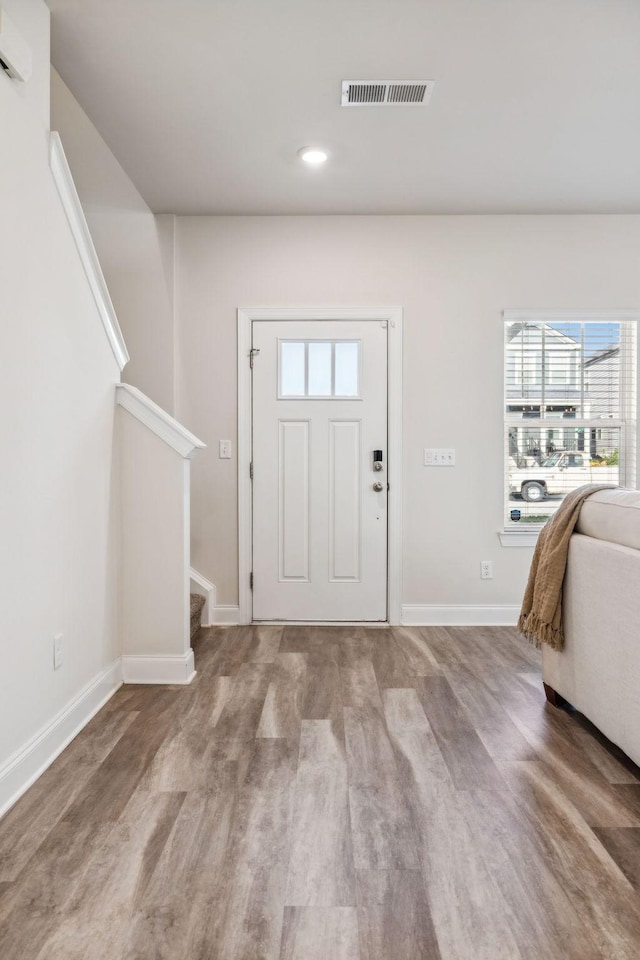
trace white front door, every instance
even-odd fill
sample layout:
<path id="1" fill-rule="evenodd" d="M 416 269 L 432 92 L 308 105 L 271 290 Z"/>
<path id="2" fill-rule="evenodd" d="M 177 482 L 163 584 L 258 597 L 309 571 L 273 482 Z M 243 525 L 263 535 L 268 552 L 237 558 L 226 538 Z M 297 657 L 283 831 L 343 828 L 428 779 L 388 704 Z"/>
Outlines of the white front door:
<path id="1" fill-rule="evenodd" d="M 261 321 L 252 323 L 253 370 L 252 377 L 253 539 L 253 616 L 254 620 L 382 621 L 387 620 L 387 321 Z"/>

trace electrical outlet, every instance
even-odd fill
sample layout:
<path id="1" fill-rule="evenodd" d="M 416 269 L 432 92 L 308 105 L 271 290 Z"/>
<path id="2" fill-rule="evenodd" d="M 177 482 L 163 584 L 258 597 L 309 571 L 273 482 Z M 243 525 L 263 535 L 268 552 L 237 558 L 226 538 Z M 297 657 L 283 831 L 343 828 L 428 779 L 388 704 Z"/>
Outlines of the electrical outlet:
<path id="1" fill-rule="evenodd" d="M 62 648 L 62 634 L 58 634 L 54 637 L 53 656 L 53 662 L 54 670 L 59 669 L 62 665 L 63 661 Z"/>
<path id="2" fill-rule="evenodd" d="M 231 459 L 231 440 L 219 440 L 219 459 Z"/>
<path id="3" fill-rule="evenodd" d="M 487 560 L 483 560 L 481 563 L 481 579 L 492 579 L 493 577 L 492 561 Z"/>
<path id="4" fill-rule="evenodd" d="M 444 449 L 440 448 L 425 448 L 424 453 L 424 466 L 455 466 L 456 458 L 456 453 L 455 449 L 449 448 Z"/>

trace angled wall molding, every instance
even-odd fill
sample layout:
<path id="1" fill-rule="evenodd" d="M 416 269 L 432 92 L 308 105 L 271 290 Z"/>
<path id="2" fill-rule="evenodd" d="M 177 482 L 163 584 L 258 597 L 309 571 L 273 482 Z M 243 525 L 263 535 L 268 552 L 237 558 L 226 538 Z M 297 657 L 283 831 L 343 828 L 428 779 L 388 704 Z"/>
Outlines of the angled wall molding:
<path id="1" fill-rule="evenodd" d="M 138 655 L 122 656 L 122 675 L 125 683 L 148 684 L 176 684 L 185 685 L 190 683 L 196 675 L 193 652 L 190 648 L 186 654 L 173 656 Z"/>
<path id="2" fill-rule="evenodd" d="M 0 769 L 0 818 L 20 797 L 44 772 L 62 751 L 122 685 L 122 662 L 118 659 L 103 670 L 64 708 L 19 751 L 10 758 Z"/>
<path id="3" fill-rule="evenodd" d="M 190 592 L 199 594 L 205 598 L 205 603 L 202 612 L 201 622 L 204 627 L 213 625 L 214 621 L 214 612 L 216 604 L 216 586 L 191 566 L 189 573 L 190 573 Z"/>
<path id="4" fill-rule="evenodd" d="M 205 444 L 138 389 L 128 384 L 116 384 L 116 402 L 130 413 L 170 446 L 185 459 L 191 459 L 198 450 L 205 448 Z"/>
<path id="5" fill-rule="evenodd" d="M 215 591 L 215 585 L 195 569 L 196 568 L 190 567 L 190 577 L 193 582 L 193 585 L 200 587 L 203 594 Z"/>
<path id="6" fill-rule="evenodd" d="M 216 604 L 217 597 L 215 585 L 192 567 L 190 571 L 190 588 L 192 592 L 198 593 L 206 598 L 202 614 L 202 626 L 207 627 L 219 625 L 236 625 L 240 623 L 240 608 L 236 605 Z"/>
<path id="7" fill-rule="evenodd" d="M 452 626 L 457 625 L 516 626 L 520 610 L 520 606 L 460 605 L 404 604 L 402 608 L 402 624 L 409 626 Z"/>
<path id="8" fill-rule="evenodd" d="M 121 371 L 130 359 L 92 239 L 60 138 L 58 132 L 51 132 L 49 156 L 51 170 L 92 292 L 109 342 Z"/>

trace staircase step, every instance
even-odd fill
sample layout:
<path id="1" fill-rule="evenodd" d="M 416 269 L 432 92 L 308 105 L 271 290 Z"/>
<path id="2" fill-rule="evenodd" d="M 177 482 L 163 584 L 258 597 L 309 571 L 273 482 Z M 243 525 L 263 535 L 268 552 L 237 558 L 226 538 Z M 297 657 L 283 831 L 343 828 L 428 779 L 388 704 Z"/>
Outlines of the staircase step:
<path id="1" fill-rule="evenodd" d="M 190 596 L 190 613 L 192 617 L 196 613 L 200 613 L 207 599 L 202 595 L 191 593 Z"/>
<path id="2" fill-rule="evenodd" d="M 201 618 L 202 610 L 206 601 L 205 597 L 198 594 L 190 593 L 190 636 L 192 640 L 198 631 L 201 625 Z"/>

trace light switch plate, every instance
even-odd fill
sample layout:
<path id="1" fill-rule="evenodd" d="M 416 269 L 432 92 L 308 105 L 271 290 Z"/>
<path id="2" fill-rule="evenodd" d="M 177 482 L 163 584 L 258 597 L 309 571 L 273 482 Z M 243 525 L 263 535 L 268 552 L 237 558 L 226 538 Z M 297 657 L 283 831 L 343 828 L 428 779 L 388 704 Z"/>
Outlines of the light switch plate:
<path id="1" fill-rule="evenodd" d="M 219 440 L 219 459 L 231 459 L 231 440 Z"/>
<path id="2" fill-rule="evenodd" d="M 456 451 L 452 448 L 425 448 L 424 453 L 424 466 L 455 466 L 456 458 Z"/>

